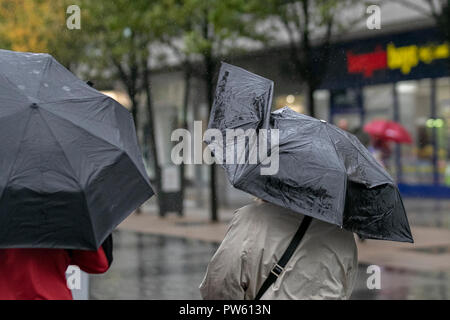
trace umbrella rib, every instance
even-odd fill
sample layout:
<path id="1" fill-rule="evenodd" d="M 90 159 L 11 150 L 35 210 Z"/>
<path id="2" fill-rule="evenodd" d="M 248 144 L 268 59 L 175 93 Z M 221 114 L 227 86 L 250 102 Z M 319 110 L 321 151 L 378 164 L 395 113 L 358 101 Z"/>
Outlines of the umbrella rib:
<path id="1" fill-rule="evenodd" d="M 68 114 L 72 115 L 79 118 L 81 120 L 86 120 L 101 124 L 102 125 L 103 125 L 114 128 L 114 129 L 118 129 L 116 125 L 107 123 L 104 121 L 98 120 L 91 118 L 83 118 L 77 113 L 65 110 L 64 112 Z M 55 115 L 57 115 L 61 118 L 68 120 L 68 119 L 60 115 L 56 114 L 50 110 L 45 109 Z M 84 102 L 89 100 L 87 99 L 85 100 L 71 99 L 71 101 L 80 101 Z M 57 102 L 58 101 L 53 101 L 55 102 L 49 102 L 45 104 L 53 104 Z M 92 99 L 88 99 L 91 100 L 96 100 L 99 98 L 94 98 Z M 62 102 L 58 102 L 58 103 L 62 103 L 65 101 L 60 101 Z M 112 99 L 110 99 L 113 101 L 116 101 Z M 108 100 L 108 97 L 107 99 L 104 100 Z"/>
<path id="2" fill-rule="evenodd" d="M 242 177 L 240 178 L 243 180 L 247 178 L 247 176 L 255 170 L 259 168 L 263 162 L 269 158 L 269 156 L 268 156 L 263 159 L 262 159 L 256 164 L 254 168 L 253 168 L 249 171 Z M 279 148 L 278 149 L 280 153 L 280 148 L 282 144 L 283 143 L 279 143 L 275 148 Z M 315 126 L 311 128 L 314 128 L 318 126 L 321 125 L 320 123 Z M 226 165 L 222 165 L 222 167 L 226 168 Z"/>
<path id="3" fill-rule="evenodd" d="M 45 111 L 50 113 L 55 116 L 64 121 L 66 121 L 73 125 L 79 129 L 82 130 L 92 136 L 93 136 L 98 139 L 122 151 L 126 152 L 126 150 L 120 146 L 117 145 L 93 133 L 79 125 L 73 121 L 64 117 L 63 117 L 60 115 L 51 111 L 52 110 L 45 109 Z"/>
<path id="4" fill-rule="evenodd" d="M 19 147 L 16 154 L 14 158 L 14 162 L 12 163 L 16 163 L 18 156 L 21 150 L 21 143 L 24 138 L 27 131 L 28 125 L 30 121 L 31 117 L 31 112 L 30 112 L 28 117 L 27 122 L 22 133 L 21 137 L 19 141 Z M 14 165 L 10 170 L 8 174 L 8 177 L 5 182 L 5 186 L 0 196 L 0 203 L 3 198 L 5 190 L 9 183 L 13 169 Z"/>
<path id="5" fill-rule="evenodd" d="M 124 152 L 136 167 L 139 168 L 139 166 L 135 161 L 130 155 L 126 149 L 126 148 L 115 144 L 103 138 L 98 136 L 86 129 L 80 126 L 71 120 L 61 116 L 51 111 L 51 110 L 46 109 L 44 110 L 48 112 L 55 116 L 64 121 L 66 121 L 83 131 L 109 145 L 115 148 L 116 148 L 122 152 Z"/>
<path id="6" fill-rule="evenodd" d="M 386 178 L 387 178 L 390 182 L 392 178 L 388 175 L 385 174 L 385 169 L 381 167 L 381 165 L 376 161 L 371 160 L 373 159 L 368 159 L 364 153 L 360 151 L 358 147 L 352 141 L 346 137 L 347 139 L 354 147 L 358 152 L 358 153 L 364 157 L 367 161 L 376 163 L 376 164 L 384 170 L 381 170 L 381 171 Z M 339 130 L 333 128 L 335 131 L 341 135 L 342 135 L 342 133 L 338 131 Z"/>
<path id="7" fill-rule="evenodd" d="M 325 131 L 337 155 L 339 156 L 339 152 L 337 151 L 336 146 L 333 140 L 329 134 L 328 130 L 328 126 L 329 125 L 325 124 Z M 347 171 L 345 167 L 346 166 L 341 163 L 340 162 L 342 169 L 343 169 L 346 174 L 347 172 Z"/>
<path id="8" fill-rule="evenodd" d="M 115 100 L 103 94 L 98 95 L 100 96 L 90 97 L 81 97 L 73 98 L 59 99 L 47 101 L 44 102 L 48 104 L 55 103 L 60 103 L 72 101 L 86 101 L 95 100 L 101 98 L 105 98 L 105 99 L 109 98 L 115 101 Z"/>
<path id="9" fill-rule="evenodd" d="M 128 152 L 125 147 L 120 146 L 113 143 L 101 137 L 100 137 L 86 129 L 80 126 L 71 120 L 61 116 L 55 113 L 50 110 L 44 108 L 45 111 L 48 112 L 57 117 L 63 121 L 65 121 L 71 124 L 81 130 L 96 138 L 109 145 L 117 149 L 126 154 L 126 155 L 130 160 L 136 167 L 137 168 L 139 168 L 139 166 Z M 118 128 L 114 126 L 114 129 L 118 130 Z M 111 100 L 115 101 L 114 99 Z"/>
<path id="10" fill-rule="evenodd" d="M 42 112 L 38 109 L 39 113 L 40 113 L 41 117 L 49 130 L 52 136 L 55 140 L 62 151 L 65 158 L 69 165 L 71 170 L 72 170 L 72 173 L 76 179 L 77 183 L 81 190 L 81 186 L 79 183 L 78 178 L 75 171 L 70 162 L 64 150 L 64 149 L 54 133 L 52 129 L 48 123 L 47 118 L 46 120 Z"/>
<path id="11" fill-rule="evenodd" d="M 47 61 L 46 62 L 43 68 L 41 78 L 39 81 L 39 85 L 38 89 L 36 93 L 36 98 L 39 99 L 39 95 L 41 91 L 42 86 L 41 85 L 41 84 L 43 80 L 47 70 L 48 70 L 48 67 L 52 61 L 52 56 L 48 54 L 46 54 Z"/>
<path id="12" fill-rule="evenodd" d="M 1 74 L 0 75 L 9 85 L 10 85 L 11 89 L 17 93 L 21 96 L 25 98 L 27 102 L 31 101 L 29 99 L 22 91 L 18 90 L 16 85 L 5 76 Z"/>
<path id="13" fill-rule="evenodd" d="M 338 157 L 340 157 L 335 144 L 328 131 L 329 124 L 328 126 L 327 122 L 325 125 L 325 131 Z M 343 171 L 345 174 L 347 178 L 347 179 L 344 179 L 345 187 L 346 190 L 347 188 L 347 182 L 348 177 L 347 170 L 345 166 L 342 162 L 343 162 L 341 158 L 341 164 Z M 342 211 L 342 213 L 339 225 L 342 227 L 343 225 L 344 214 Z M 343 193 L 344 197 L 343 204 L 344 204 L 343 208 L 345 208 L 346 196 L 347 190 Z"/>
<path id="14" fill-rule="evenodd" d="M 12 117 L 17 115 L 27 109 L 22 109 L 7 115 L 3 117 L 0 117 L 0 121 L 4 121 L 4 120 Z"/>
<path id="15" fill-rule="evenodd" d="M 86 203 L 86 208 L 88 219 L 89 220 L 94 242 L 96 243 L 95 234 L 93 224 L 91 219 L 89 218 L 91 217 L 87 203 L 87 198 L 85 194 L 84 190 L 79 182 L 79 180 L 74 169 L 71 164 L 63 147 L 57 138 L 47 120 L 42 113 L 39 108 L 38 110 L 42 118 L 56 142 L 59 146 L 69 166 L 72 171 L 72 173 L 74 176 L 75 180 L 79 187 L 84 199 Z"/>
<path id="16" fill-rule="evenodd" d="M 234 69 L 239 71 L 245 74 L 245 76 L 256 78 L 260 79 L 258 80 L 263 80 L 263 82 L 269 82 L 273 83 L 273 81 L 257 74 L 253 73 L 250 72 L 245 69 L 242 68 L 225 62 L 221 62 L 221 65 L 224 65 L 231 69 Z"/>

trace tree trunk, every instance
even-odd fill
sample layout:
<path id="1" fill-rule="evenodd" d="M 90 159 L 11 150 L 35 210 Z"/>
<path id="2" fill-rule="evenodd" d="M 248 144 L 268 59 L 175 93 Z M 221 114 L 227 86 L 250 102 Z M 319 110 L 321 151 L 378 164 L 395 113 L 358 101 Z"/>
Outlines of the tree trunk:
<path id="1" fill-rule="evenodd" d="M 130 98 L 131 104 L 131 108 L 130 113 L 131 111 L 132 116 L 135 126 L 136 130 L 138 129 L 137 116 L 138 110 L 138 106 L 134 92 L 129 90 L 129 92 L 128 94 Z"/>
<path id="2" fill-rule="evenodd" d="M 137 135 L 138 127 L 137 119 L 138 111 L 138 103 L 136 97 L 137 93 L 137 89 L 136 85 L 137 81 L 137 68 L 135 64 L 132 68 L 133 72 L 127 73 L 120 63 L 120 62 L 114 59 L 111 59 L 118 72 L 119 78 L 125 87 L 129 98 L 131 103 L 131 110 L 130 110 L 135 127 L 136 133 Z M 137 208 L 136 213 L 140 215 L 141 211 L 140 208 Z"/>
<path id="3" fill-rule="evenodd" d="M 162 175 L 160 166 L 158 160 L 158 152 L 156 138 L 156 131 L 154 119 L 153 104 L 150 85 L 150 71 L 147 63 L 148 63 L 146 58 L 143 58 L 142 64 L 143 72 L 143 88 L 146 94 L 146 100 L 148 116 L 149 117 L 148 122 L 149 130 L 150 150 L 152 161 L 154 166 L 155 178 L 154 186 L 156 190 L 157 194 L 160 194 L 162 187 Z"/>
<path id="4" fill-rule="evenodd" d="M 308 108 L 311 117 L 316 117 L 316 111 L 315 107 L 314 94 L 315 90 L 312 86 L 308 84 L 307 89 L 307 98 Z"/>
<path id="5" fill-rule="evenodd" d="M 136 130 L 138 126 L 137 122 L 138 104 L 136 100 L 137 91 L 137 79 L 138 75 L 136 62 L 137 61 L 133 60 L 131 65 L 129 75 L 118 60 L 111 58 L 112 63 L 116 68 L 120 80 L 124 85 L 126 87 L 127 93 L 130 99 L 131 105 L 131 111 L 133 120 L 135 124 Z"/>
<path id="6" fill-rule="evenodd" d="M 190 94 L 191 82 L 191 67 L 189 63 L 185 63 L 184 78 L 185 84 L 183 101 L 182 124 L 182 128 L 188 130 L 187 116 L 188 112 Z M 186 185 L 185 172 L 185 165 L 184 160 L 179 167 L 180 171 L 181 195 L 181 201 L 183 205 L 184 202 Z M 183 215 L 184 206 L 182 205 L 180 215 Z"/>
<path id="7" fill-rule="evenodd" d="M 205 81 L 206 95 L 209 109 L 209 113 L 211 113 L 214 96 L 214 86 L 213 81 L 215 69 L 215 62 L 211 55 L 207 54 L 205 57 Z M 218 202 L 216 180 L 216 165 L 211 163 L 210 168 L 210 213 L 212 222 L 217 222 L 219 218 L 218 217 L 218 208 L 217 204 Z"/>

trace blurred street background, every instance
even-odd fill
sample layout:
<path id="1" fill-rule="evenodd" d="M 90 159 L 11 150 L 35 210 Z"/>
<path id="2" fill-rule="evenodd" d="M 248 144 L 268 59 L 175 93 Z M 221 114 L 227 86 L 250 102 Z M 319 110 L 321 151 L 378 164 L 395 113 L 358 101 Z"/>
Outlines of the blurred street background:
<path id="1" fill-rule="evenodd" d="M 194 133 L 194 121 L 202 121 L 202 130 L 206 129 L 221 60 L 236 65 L 275 81 L 273 111 L 287 105 L 295 111 L 323 119 L 355 134 L 387 169 L 397 182 L 402 195 L 415 240 L 414 244 L 358 240 L 360 268 L 353 299 L 450 299 L 450 0 L 395 0 L 389 1 L 313 0 L 133 0 L 96 1 L 80 0 L 0 0 L 0 48 L 17 51 L 48 52 L 83 80 L 92 82 L 94 87 L 117 100 L 132 113 L 147 170 L 157 195 L 121 224 L 115 234 L 115 261 L 110 271 L 103 275 L 90 276 L 89 299 L 200 299 L 199 286 L 208 262 L 224 235 L 234 210 L 252 201 L 252 196 L 231 187 L 221 167 L 202 164 L 173 165 L 172 149 L 179 141 L 170 139 L 174 130 L 182 127 Z M 380 141 L 365 131 L 365 125 L 376 119 L 389 120 L 401 125 L 409 134 L 411 142 Z M 367 289 L 367 266 L 373 264 L 381 267 L 381 289 Z"/>

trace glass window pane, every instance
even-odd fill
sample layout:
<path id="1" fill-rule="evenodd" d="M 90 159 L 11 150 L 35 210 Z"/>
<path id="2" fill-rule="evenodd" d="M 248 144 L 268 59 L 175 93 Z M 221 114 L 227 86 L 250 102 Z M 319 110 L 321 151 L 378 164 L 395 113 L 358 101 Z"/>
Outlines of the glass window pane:
<path id="1" fill-rule="evenodd" d="M 392 84 L 385 84 L 381 85 L 370 86 L 364 87 L 363 92 L 365 112 L 365 121 L 370 123 L 370 121 L 378 118 L 392 120 L 393 118 L 393 91 Z"/>
<path id="2" fill-rule="evenodd" d="M 436 82 L 436 93 L 437 115 L 437 119 L 435 119 L 433 124 L 436 128 L 437 132 L 438 158 L 439 176 L 439 182 L 447 186 L 450 186 L 450 77 L 438 79 Z"/>
<path id="3" fill-rule="evenodd" d="M 431 114 L 431 79 L 424 79 L 417 81 L 402 81 L 397 84 L 399 103 L 399 110 L 400 122 L 410 133 L 413 141 L 411 145 L 402 144 L 401 149 L 402 177 L 402 182 L 413 184 L 433 184 L 433 161 L 432 163 L 433 150 L 432 133 L 427 124 Z"/>
<path id="4" fill-rule="evenodd" d="M 377 119 L 393 120 L 393 111 L 394 107 L 393 92 L 393 84 L 383 84 L 381 85 L 376 85 L 364 87 L 363 92 L 363 96 L 365 116 L 364 118 L 365 124 Z M 383 163 L 389 173 L 394 177 L 396 176 L 395 155 L 394 150 L 395 146 L 393 142 L 377 143 L 371 138 L 371 145 L 369 149 L 378 160 Z"/>

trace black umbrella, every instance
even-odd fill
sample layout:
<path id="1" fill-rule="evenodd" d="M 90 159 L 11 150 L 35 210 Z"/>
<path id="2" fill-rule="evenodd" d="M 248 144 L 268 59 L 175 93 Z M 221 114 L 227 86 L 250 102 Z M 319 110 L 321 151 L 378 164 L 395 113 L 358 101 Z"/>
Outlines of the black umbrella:
<path id="1" fill-rule="evenodd" d="M 0 248 L 22 247 L 41 248 L 97 249 L 114 228 L 134 210 L 154 194 L 147 175 L 137 141 L 134 124 L 130 112 L 114 100 L 102 94 L 77 78 L 48 54 L 23 53 L 0 50 Z"/>
<path id="2" fill-rule="evenodd" d="M 271 175 L 262 175 L 259 169 L 264 166 L 260 161 L 255 164 L 246 159 L 245 163 L 229 163 L 225 161 L 223 165 L 233 186 L 265 200 L 303 214 L 337 225 L 354 232 L 365 238 L 413 242 L 405 210 L 397 187 L 392 178 L 359 141 L 356 137 L 326 122 L 296 112 L 286 107 L 270 114 L 273 82 L 234 66 L 223 63 L 220 71 L 214 104 L 210 117 L 209 128 L 219 129 L 224 137 L 223 141 L 230 142 L 226 137 L 227 129 L 279 130 L 279 143 L 275 145 L 279 152 L 279 171 Z M 215 138 L 206 141 L 213 152 L 224 147 Z M 256 148 L 247 142 L 245 154 Z M 224 153 L 231 149 L 226 145 Z"/>

